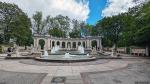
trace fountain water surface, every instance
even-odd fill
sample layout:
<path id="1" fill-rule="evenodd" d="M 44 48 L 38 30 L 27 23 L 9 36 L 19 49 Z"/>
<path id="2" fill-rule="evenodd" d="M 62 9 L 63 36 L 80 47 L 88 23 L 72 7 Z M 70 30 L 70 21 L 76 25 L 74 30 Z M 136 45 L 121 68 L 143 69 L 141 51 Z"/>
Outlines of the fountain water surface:
<path id="1" fill-rule="evenodd" d="M 53 47 L 51 51 L 51 55 L 50 53 L 49 55 L 47 50 L 44 50 L 44 54 L 42 58 L 37 58 L 39 57 L 35 58 L 38 60 L 45 61 L 57 61 L 62 62 L 60 61 L 65 62 L 75 62 L 82 61 L 95 60 L 95 58 L 90 58 L 90 56 L 86 51 L 86 54 L 84 48 L 81 44 L 81 46 L 78 46 L 77 52 L 76 50 L 72 51 L 74 50 L 64 50 L 66 51 L 60 50 L 60 47 L 58 46 Z"/>
<path id="2" fill-rule="evenodd" d="M 65 58 L 71 58 L 69 53 L 65 53 L 64 59 Z"/>
<path id="3" fill-rule="evenodd" d="M 79 47 L 78 45 L 78 52 L 81 52 L 79 53 L 84 54 L 85 53 L 84 48 L 84 47 L 80 45 Z"/>
<path id="4" fill-rule="evenodd" d="M 52 48 L 51 53 L 54 54 L 58 51 L 59 51 L 60 47 L 58 46 L 56 46 Z"/>
<path id="5" fill-rule="evenodd" d="M 44 54 L 43 56 L 45 57 L 48 57 L 48 53 L 45 49 Z"/>

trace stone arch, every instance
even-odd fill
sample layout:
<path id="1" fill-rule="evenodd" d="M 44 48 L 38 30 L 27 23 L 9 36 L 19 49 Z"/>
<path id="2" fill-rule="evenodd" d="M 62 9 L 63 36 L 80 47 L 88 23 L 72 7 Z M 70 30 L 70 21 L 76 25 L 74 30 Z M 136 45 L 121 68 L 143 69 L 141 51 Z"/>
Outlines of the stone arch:
<path id="1" fill-rule="evenodd" d="M 58 40 L 57 43 L 56 43 L 58 47 L 60 44 L 60 42 Z"/>
<path id="2" fill-rule="evenodd" d="M 95 47 L 96 47 L 96 50 L 98 46 L 97 45 L 97 41 L 96 40 L 92 40 L 91 43 L 92 48 Z"/>
<path id="3" fill-rule="evenodd" d="M 75 48 L 76 48 L 76 42 L 73 42 L 73 43 L 72 47 Z"/>
<path id="4" fill-rule="evenodd" d="M 65 48 L 66 45 L 65 42 L 62 42 L 62 48 Z"/>
<path id="5" fill-rule="evenodd" d="M 67 48 L 70 48 L 71 46 L 71 42 L 68 42 L 67 44 Z"/>
<path id="6" fill-rule="evenodd" d="M 81 44 L 81 42 L 78 42 L 78 46 L 82 45 Z"/>
<path id="7" fill-rule="evenodd" d="M 44 49 L 45 44 L 45 42 L 46 44 L 45 39 L 39 39 L 38 42 L 38 46 L 37 46 L 38 48 L 40 44 L 40 48 L 43 49 Z"/>
<path id="8" fill-rule="evenodd" d="M 55 45 L 55 41 L 52 41 L 52 47 L 56 46 Z"/>
<path id="9" fill-rule="evenodd" d="M 86 47 L 85 41 L 82 42 L 84 43 L 82 43 L 84 48 Z"/>

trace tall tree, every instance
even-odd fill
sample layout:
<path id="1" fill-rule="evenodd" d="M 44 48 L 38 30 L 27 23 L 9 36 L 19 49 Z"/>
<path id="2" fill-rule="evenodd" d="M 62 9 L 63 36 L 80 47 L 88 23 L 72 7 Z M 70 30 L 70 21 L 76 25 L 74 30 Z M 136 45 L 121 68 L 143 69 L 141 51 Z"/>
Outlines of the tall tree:
<path id="1" fill-rule="evenodd" d="M 44 26 L 42 19 L 42 12 L 37 11 L 33 16 L 33 26 L 34 32 L 38 34 L 42 34 L 42 33 Z"/>
<path id="2" fill-rule="evenodd" d="M 6 3 L 0 2 L 0 15 L 1 19 L 0 22 L 1 26 L 0 27 L 2 28 L 0 28 L 3 33 L 2 34 L 3 38 L 4 36 L 4 43 L 9 43 L 10 38 L 13 39 L 15 39 L 17 42 L 17 44 L 24 45 L 28 44 L 27 43 L 27 40 L 28 42 L 30 38 L 31 40 L 31 36 L 32 34 L 30 28 L 31 28 L 31 24 L 30 20 L 24 12 L 19 8 L 18 7 L 17 5 L 13 4 Z"/>
<path id="3" fill-rule="evenodd" d="M 69 36 L 70 28 L 70 18 L 69 18 L 66 16 L 59 15 L 54 18 L 58 21 L 59 25 L 59 28 L 63 29 L 61 30 L 65 32 L 66 36 Z M 63 37 L 65 37 L 64 35 Z"/>

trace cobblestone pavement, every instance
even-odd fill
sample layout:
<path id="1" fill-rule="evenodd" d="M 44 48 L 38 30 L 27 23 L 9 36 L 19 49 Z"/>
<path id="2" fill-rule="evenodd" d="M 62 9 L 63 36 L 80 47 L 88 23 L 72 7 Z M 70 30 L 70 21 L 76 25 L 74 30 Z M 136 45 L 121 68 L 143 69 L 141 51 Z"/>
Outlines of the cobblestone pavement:
<path id="1" fill-rule="evenodd" d="M 86 81 L 87 80 L 89 81 L 85 84 L 150 84 L 150 64 L 146 63 L 136 63 L 134 64 L 128 64 L 130 65 L 126 68 L 124 69 L 122 69 L 111 71 L 97 72 L 85 73 L 81 74 L 83 75 L 83 79 Z"/>
<path id="2" fill-rule="evenodd" d="M 112 73 L 112 75 L 109 76 L 109 74 L 108 75 L 106 75 L 106 79 L 107 81 L 111 81 L 111 79 L 110 78 L 116 78 L 116 79 L 113 80 L 113 84 L 121 83 L 124 84 L 124 82 L 122 83 L 122 80 L 120 79 L 117 80 L 117 77 L 115 76 L 122 77 L 120 76 L 121 75 L 121 72 L 120 69 L 122 69 L 126 71 L 127 69 L 126 69 L 128 65 L 128 64 L 139 64 L 139 63 L 145 63 L 145 65 L 148 65 L 149 60 L 146 60 L 146 59 L 126 59 L 126 60 L 116 59 L 116 60 L 109 60 L 109 61 L 104 63 L 103 62 L 100 63 L 99 62 L 97 64 L 84 64 L 84 65 L 76 65 L 75 67 L 74 65 L 57 65 L 56 67 L 55 65 L 47 65 L 45 66 L 45 65 L 38 65 L 38 64 L 34 65 L 33 64 L 25 64 L 25 63 L 20 63 L 20 61 L 22 61 L 22 60 L 0 60 L 0 70 L 5 71 L 8 74 L 16 73 L 21 76 L 20 77 L 22 80 L 26 80 L 23 78 L 24 77 L 24 75 L 27 75 L 27 77 L 30 76 L 30 75 L 28 75 L 29 74 L 31 73 L 31 75 L 34 73 L 34 74 L 41 74 L 39 77 L 42 76 L 41 78 L 37 79 L 37 77 L 35 76 L 33 78 L 35 78 L 35 81 L 37 81 L 37 80 L 42 80 L 42 82 L 40 84 L 111 84 L 111 83 L 105 83 L 105 82 L 97 81 L 97 80 L 103 80 L 103 76 L 102 77 L 98 77 L 101 76 L 101 74 L 103 74 L 105 71 L 108 71 L 108 73 L 111 73 L 109 71 L 116 71 L 115 73 Z M 7 77 L 5 78 L 6 82 L 7 80 L 15 80 L 16 79 L 16 82 L 19 78 L 15 78 L 15 76 L 17 77 L 16 75 L 12 75 L 7 79 Z M 42 78 L 43 77 L 41 73 L 47 73 L 47 75 L 44 77 L 43 81 Z M 124 74 L 133 73 L 133 72 L 129 72 L 130 70 L 126 72 L 124 72 Z M 119 75 L 113 76 L 113 74 L 117 73 L 117 72 L 120 73 L 120 74 L 118 74 Z M 135 70 L 138 70 L 137 67 L 133 67 L 133 70 L 135 68 Z M 20 84 L 28 84 L 28 83 L 24 82 Z M 140 75 L 133 75 L 133 78 L 134 76 L 140 76 L 141 74 Z M 32 81 L 32 79 L 29 79 L 29 81 Z M 103 60 L 101 59 L 102 61 L 107 60 L 105 59 Z M 132 77 L 132 76 L 129 76 L 129 78 L 128 79 L 130 79 L 130 77 Z M 6 75 L 3 74 L 3 76 L 2 77 Z M 0 79 L 0 81 L 2 81 L 2 79 Z M 92 72 L 92 73 L 89 73 L 89 72 Z M 148 76 L 146 76 L 146 79 Z M 92 81 L 92 82 L 89 82 L 89 81 Z M 95 80 L 97 78 L 97 80 Z M 13 84 L 12 82 L 11 84 Z M 39 84 L 38 82 L 37 84 Z M 108 77 L 108 80 L 107 77 Z M 96 75 L 95 74 L 96 73 Z"/>
<path id="3" fill-rule="evenodd" d="M 8 71 L 0 70 L 0 84 L 40 84 L 40 83 L 42 80 L 46 75 L 45 73 L 24 73 L 20 72 L 22 73 L 18 72 L 12 72 Z"/>

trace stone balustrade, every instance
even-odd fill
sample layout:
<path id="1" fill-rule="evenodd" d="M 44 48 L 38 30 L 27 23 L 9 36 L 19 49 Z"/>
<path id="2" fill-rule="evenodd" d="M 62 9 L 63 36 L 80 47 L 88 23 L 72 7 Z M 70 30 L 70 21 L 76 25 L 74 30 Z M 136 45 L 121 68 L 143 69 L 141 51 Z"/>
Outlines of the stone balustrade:
<path id="1" fill-rule="evenodd" d="M 126 51 L 126 47 L 120 47 L 122 48 L 117 48 L 117 53 L 128 53 Z"/>
<path id="2" fill-rule="evenodd" d="M 132 55 L 141 56 L 145 56 L 146 54 L 146 49 L 142 48 L 133 48 L 132 47 L 131 52 Z"/>
<path id="3" fill-rule="evenodd" d="M 150 52 L 146 50 L 146 48 L 135 47 L 137 48 L 133 47 L 135 48 L 130 48 L 128 52 L 129 53 L 132 55 L 139 56 L 146 56 L 148 52 L 149 53 Z M 127 54 L 127 48 L 125 47 L 119 47 L 121 48 L 117 48 L 117 53 L 120 53 Z M 105 51 L 111 52 L 112 50 L 112 48 L 108 47 L 103 48 L 104 52 Z"/>

